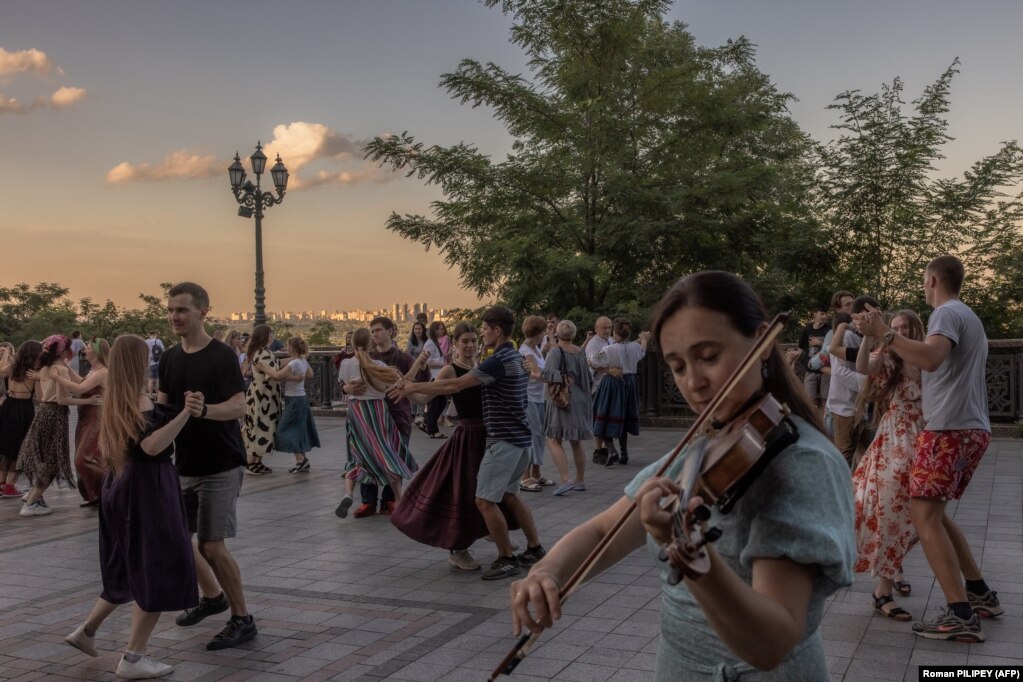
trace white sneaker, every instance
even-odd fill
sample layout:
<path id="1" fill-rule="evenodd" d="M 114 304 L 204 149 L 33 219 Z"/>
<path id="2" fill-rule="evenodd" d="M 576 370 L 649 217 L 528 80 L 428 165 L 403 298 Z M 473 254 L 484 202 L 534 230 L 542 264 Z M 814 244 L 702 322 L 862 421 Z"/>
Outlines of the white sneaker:
<path id="1" fill-rule="evenodd" d="M 95 647 L 95 638 L 86 634 L 84 624 L 82 624 L 64 639 L 66 643 L 86 654 L 93 657 L 97 657 L 98 653 Z"/>
<path id="2" fill-rule="evenodd" d="M 146 679 L 160 677 L 169 674 L 174 670 L 173 666 L 157 662 L 147 656 L 141 656 L 136 662 L 130 662 L 123 657 L 116 668 L 116 677 L 123 679 Z"/>
<path id="3" fill-rule="evenodd" d="M 458 570 L 463 571 L 476 571 L 481 569 L 480 564 L 476 561 L 468 550 L 456 550 L 449 555 L 448 560 L 449 565 Z"/>
<path id="4" fill-rule="evenodd" d="M 43 505 L 41 502 L 37 501 L 31 505 L 25 504 L 19 512 L 22 517 L 47 515 L 52 513 L 52 509 Z"/>

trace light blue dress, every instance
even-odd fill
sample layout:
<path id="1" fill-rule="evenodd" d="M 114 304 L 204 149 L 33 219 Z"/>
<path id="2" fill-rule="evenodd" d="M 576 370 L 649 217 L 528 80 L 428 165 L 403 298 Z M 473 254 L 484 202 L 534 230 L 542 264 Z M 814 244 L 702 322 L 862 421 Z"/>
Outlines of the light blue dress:
<path id="1" fill-rule="evenodd" d="M 776 456 L 726 516 L 715 507 L 709 524 L 720 527 L 724 534 L 716 544 L 719 554 L 744 582 L 751 585 L 753 559 L 786 557 L 798 563 L 819 566 L 807 610 L 805 636 L 780 666 L 769 672 L 760 672 L 739 659 L 716 635 L 684 581 L 675 587 L 667 584 L 667 563 L 662 564 L 661 638 L 657 658 L 657 682 L 677 681 L 812 682 L 830 680 L 819 630 L 827 596 L 852 583 L 856 552 L 852 487 L 849 468 L 833 444 L 819 431 L 800 418 L 792 416 L 801 438 Z M 664 458 L 642 470 L 624 491 L 633 500 L 641 485 L 662 465 Z M 667 476 L 678 479 L 686 453 L 682 454 L 667 472 Z M 647 547 L 656 559 L 660 548 L 648 535 Z"/>

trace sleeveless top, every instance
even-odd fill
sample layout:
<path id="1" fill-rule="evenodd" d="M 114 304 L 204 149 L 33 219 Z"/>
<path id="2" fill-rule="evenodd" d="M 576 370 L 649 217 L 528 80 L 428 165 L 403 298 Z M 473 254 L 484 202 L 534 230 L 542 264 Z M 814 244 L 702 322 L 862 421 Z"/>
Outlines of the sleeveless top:
<path id="1" fill-rule="evenodd" d="M 451 396 L 455 406 L 458 416 L 463 419 L 483 420 L 483 389 L 482 385 L 478 385 L 454 394 Z M 460 377 L 472 371 L 453 363 L 453 367 L 457 377 Z"/>

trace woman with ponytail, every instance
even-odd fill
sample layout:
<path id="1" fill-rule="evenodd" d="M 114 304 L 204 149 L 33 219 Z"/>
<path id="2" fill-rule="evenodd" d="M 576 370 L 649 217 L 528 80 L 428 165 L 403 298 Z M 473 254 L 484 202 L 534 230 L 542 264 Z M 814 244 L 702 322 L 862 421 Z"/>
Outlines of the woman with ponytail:
<path id="1" fill-rule="evenodd" d="M 43 498 L 43 493 L 55 479 L 62 486 L 74 485 L 74 477 L 71 470 L 69 447 L 69 405 L 76 403 L 58 378 L 68 379 L 70 372 L 68 365 L 72 358 L 71 340 L 65 335 L 51 335 L 42 341 L 42 352 L 39 356 L 34 373 L 29 375 L 37 381 L 36 397 L 38 402 L 33 420 L 19 452 L 17 468 L 23 472 L 33 486 L 23 498 L 24 505 L 19 514 L 24 517 L 48 515 L 52 512 Z"/>
<path id="2" fill-rule="evenodd" d="M 390 414 L 386 399 L 386 391 L 401 379 L 399 372 L 381 361 L 372 359 L 369 354 L 372 344 L 372 337 L 369 329 L 361 328 L 354 332 L 352 342 L 356 356 L 342 361 L 339 370 L 339 382 L 346 383 L 362 382 L 364 390 L 350 396 L 346 426 L 346 437 L 349 461 L 344 478 L 357 482 L 372 482 L 379 486 L 391 486 L 396 500 L 401 497 L 401 481 L 412 477 L 418 466 Z"/>
<path id="3" fill-rule="evenodd" d="M 147 642 L 162 612 L 186 609 L 199 603 L 192 547 L 177 472 L 171 460 L 174 440 L 190 418 L 202 414 L 202 396 L 185 394 L 185 409 L 174 416 L 166 406 L 155 406 L 145 391 L 149 352 L 144 339 L 133 335 L 122 335 L 114 342 L 111 352 L 98 440 L 107 466 L 100 499 L 99 518 L 99 551 L 103 590 L 86 621 L 66 638 L 65 642 L 91 656 L 97 656 L 94 637 L 98 628 L 119 604 L 134 602 L 129 640 L 116 672 L 118 678 L 137 679 L 167 675 L 174 669 L 145 656 Z"/>

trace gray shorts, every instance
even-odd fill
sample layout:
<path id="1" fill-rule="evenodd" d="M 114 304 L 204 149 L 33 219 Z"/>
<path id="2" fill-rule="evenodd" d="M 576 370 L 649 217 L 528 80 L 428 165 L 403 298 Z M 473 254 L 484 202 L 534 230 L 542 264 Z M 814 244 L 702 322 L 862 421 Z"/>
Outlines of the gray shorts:
<path id="1" fill-rule="evenodd" d="M 520 447 L 498 440 L 487 446 L 478 472 L 476 493 L 476 497 L 495 503 L 501 502 L 506 493 L 518 493 L 521 477 L 530 461 L 530 447 Z"/>
<path id="2" fill-rule="evenodd" d="M 215 474 L 203 476 L 180 476 L 180 484 L 190 532 L 196 534 L 199 541 L 212 541 L 235 537 L 237 525 L 236 518 L 236 502 L 239 495 L 243 477 L 244 467 L 239 467 Z"/>

